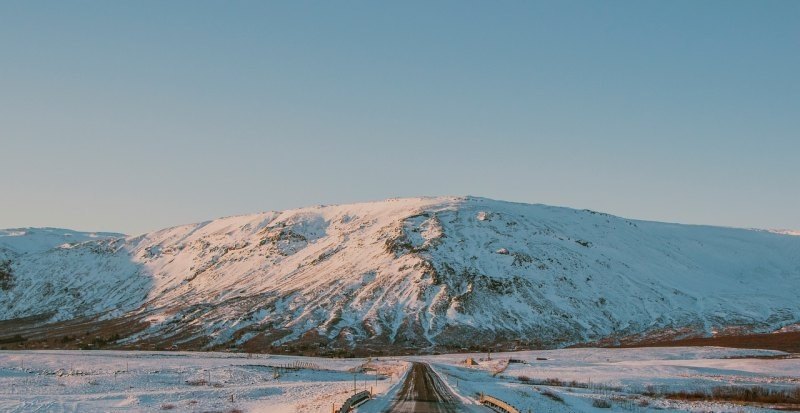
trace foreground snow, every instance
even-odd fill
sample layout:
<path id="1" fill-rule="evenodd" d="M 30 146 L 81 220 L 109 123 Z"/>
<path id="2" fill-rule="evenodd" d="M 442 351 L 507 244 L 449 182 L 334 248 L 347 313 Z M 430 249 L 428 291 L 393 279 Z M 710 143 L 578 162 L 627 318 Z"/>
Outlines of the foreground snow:
<path id="1" fill-rule="evenodd" d="M 722 385 L 759 385 L 777 388 L 793 388 L 800 385 L 800 359 L 764 359 L 784 354 L 772 351 L 728 349 L 710 347 L 614 349 L 572 349 L 491 354 L 491 360 L 484 354 L 458 354 L 422 357 L 366 359 L 333 359 L 216 353 L 94 351 L 0 351 L 0 411 L 18 412 L 41 411 L 145 411 L 163 410 L 186 411 L 329 412 L 352 392 L 354 376 L 359 389 L 373 389 L 378 396 L 358 409 L 358 413 L 377 413 L 389 406 L 411 360 L 428 362 L 463 401 L 480 410 L 475 401 L 477 394 L 482 392 L 507 401 L 523 411 L 548 412 L 582 412 L 605 411 L 591 407 L 594 399 L 610 400 L 613 411 L 648 411 L 653 410 L 733 412 L 740 411 L 766 411 L 755 407 L 703 402 L 688 403 L 643 396 L 643 392 L 654 389 L 661 392 L 691 389 L 706 389 Z M 588 388 L 534 384 L 547 379 L 589 384 Z M 300 365 L 307 368 L 281 372 L 272 366 Z M 478 365 L 466 366 L 464 361 L 471 357 Z M 559 402 L 547 396 L 547 391 L 563 399 Z M 365 367 L 366 373 L 351 373 Z M 508 364 L 509 358 L 522 362 Z M 381 374 L 376 379 L 373 368 Z"/>
<path id="2" fill-rule="evenodd" d="M 141 411 L 164 410 L 191 411 L 253 411 L 283 413 L 287 412 L 330 412 L 332 404 L 340 404 L 352 393 L 354 376 L 359 389 L 371 388 L 378 393 L 389 388 L 391 373 L 395 383 L 406 367 L 404 363 L 387 364 L 377 382 L 373 372 L 353 374 L 349 371 L 357 369 L 367 361 L 363 359 L 330 359 L 255 355 L 251 358 L 242 354 L 216 353 L 97 351 L 0 351 L 0 412 L 58 411 Z M 283 369 L 300 363 L 305 367 L 297 370 Z"/>

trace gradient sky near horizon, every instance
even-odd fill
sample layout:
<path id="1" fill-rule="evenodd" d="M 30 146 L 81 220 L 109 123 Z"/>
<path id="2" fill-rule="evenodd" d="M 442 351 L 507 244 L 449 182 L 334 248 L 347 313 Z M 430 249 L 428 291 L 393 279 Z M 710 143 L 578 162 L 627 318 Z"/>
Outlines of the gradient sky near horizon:
<path id="1" fill-rule="evenodd" d="M 800 229 L 800 2 L 796 1 L 524 1 L 283 2 L 175 1 L 3 1 L 0 7 L 0 227 L 47 226 L 135 233 L 229 215 L 320 204 L 345 203 L 401 196 L 470 194 L 505 200 L 589 208 L 631 218 L 725 226 Z"/>

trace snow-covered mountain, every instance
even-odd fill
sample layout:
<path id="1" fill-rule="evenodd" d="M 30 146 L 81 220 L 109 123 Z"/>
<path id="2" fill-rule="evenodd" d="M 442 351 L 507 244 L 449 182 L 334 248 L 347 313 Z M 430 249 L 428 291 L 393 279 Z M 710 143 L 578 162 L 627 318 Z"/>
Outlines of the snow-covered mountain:
<path id="1" fill-rule="evenodd" d="M 370 347 L 464 347 L 494 343 L 520 343 L 524 346 L 555 346 L 645 334 L 707 334 L 723 331 L 772 331 L 800 321 L 800 237 L 753 230 L 634 221 L 586 210 L 505 202 L 473 197 L 405 198 L 351 205 L 323 206 L 224 218 L 131 237 L 108 234 L 87 234 L 51 229 L 0 230 L 0 317 L 8 335 L 18 331 L 43 337 L 71 320 L 100 325 L 115 320 L 131 321 L 118 344 L 172 343 L 191 348 L 226 346 L 312 345 L 324 348 Z"/>

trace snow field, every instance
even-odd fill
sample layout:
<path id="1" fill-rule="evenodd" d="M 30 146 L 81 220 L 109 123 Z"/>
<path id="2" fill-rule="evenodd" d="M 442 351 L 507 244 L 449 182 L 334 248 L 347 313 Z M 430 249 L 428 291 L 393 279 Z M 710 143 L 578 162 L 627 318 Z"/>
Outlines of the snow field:
<path id="1" fill-rule="evenodd" d="M 429 361 L 446 381 L 464 396 L 475 398 L 482 392 L 504 400 L 522 411 L 545 412 L 646 411 L 745 412 L 772 411 L 768 409 L 729 403 L 687 402 L 642 395 L 648 391 L 667 392 L 686 390 L 708 390 L 720 386 L 764 386 L 780 389 L 792 389 L 800 386 L 800 358 L 769 359 L 752 357 L 772 357 L 786 354 L 777 351 L 732 349 L 712 347 L 677 347 L 672 348 L 604 349 L 597 348 L 536 351 L 491 354 L 492 361 L 486 361 L 487 354 L 455 354 L 429 357 Z M 610 401 L 611 408 L 593 407 L 594 400 Z M 493 376 L 494 372 L 510 359 L 521 361 L 509 363 L 503 372 Z M 468 356 L 480 364 L 467 367 L 464 362 Z M 556 385 L 544 385 L 548 380 Z"/>
<path id="2" fill-rule="evenodd" d="M 330 412 L 332 404 L 341 404 L 352 392 L 354 375 L 350 370 L 358 368 L 367 361 L 363 359 L 329 359 L 256 355 L 251 358 L 243 354 L 169 352 L 71 351 L 1 351 L 0 356 L 0 412 L 54 411 L 238 411 L 281 413 L 308 412 Z M 377 387 L 378 392 L 387 389 L 389 380 L 379 380 L 376 386 L 374 372 L 355 374 L 358 387 Z M 301 369 L 293 371 L 272 366 L 289 366 L 299 361 L 316 365 L 320 370 Z"/>
<path id="3" fill-rule="evenodd" d="M 707 389 L 719 386 L 766 386 L 772 388 L 795 388 L 800 385 L 800 358 L 773 358 L 788 356 L 778 351 L 730 349 L 715 347 L 677 347 L 669 348 L 609 349 L 595 348 L 493 353 L 489 362 L 485 353 L 367 359 L 342 359 L 221 353 L 99 351 L 0 351 L 0 412 L 56 411 L 192 411 L 295 413 L 299 412 L 326 413 L 343 402 L 353 392 L 354 378 L 357 391 L 373 389 L 377 397 L 358 408 L 358 413 L 378 413 L 390 406 L 412 361 L 428 362 L 460 400 L 472 408 L 480 392 L 502 399 L 525 412 L 639 412 L 656 411 L 727 412 L 761 412 L 770 410 L 760 407 L 721 403 L 680 401 L 641 394 L 654 389 L 658 392 Z M 317 369 L 288 370 L 277 368 L 300 363 Z M 611 408 L 593 407 L 595 400 L 609 401 Z M 479 364 L 470 367 L 463 363 L 469 356 Z"/>

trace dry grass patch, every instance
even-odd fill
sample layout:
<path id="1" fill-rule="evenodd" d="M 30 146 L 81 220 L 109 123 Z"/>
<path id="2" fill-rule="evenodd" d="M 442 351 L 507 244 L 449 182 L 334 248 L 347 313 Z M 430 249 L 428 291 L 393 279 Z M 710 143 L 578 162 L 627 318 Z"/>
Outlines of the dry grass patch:
<path id="1" fill-rule="evenodd" d="M 736 386 L 713 387 L 710 391 L 699 390 L 670 392 L 664 394 L 664 397 L 677 400 L 700 401 L 737 402 L 754 403 L 777 404 L 800 404 L 800 387 L 792 389 L 778 389 L 759 386 L 748 387 Z"/>

